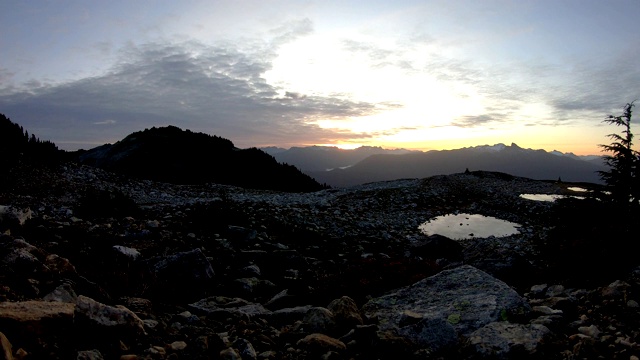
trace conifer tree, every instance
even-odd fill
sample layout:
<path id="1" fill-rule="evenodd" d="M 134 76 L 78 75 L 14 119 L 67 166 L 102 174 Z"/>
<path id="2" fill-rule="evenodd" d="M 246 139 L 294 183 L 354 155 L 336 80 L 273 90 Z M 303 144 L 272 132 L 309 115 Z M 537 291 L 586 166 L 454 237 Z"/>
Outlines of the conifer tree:
<path id="1" fill-rule="evenodd" d="M 609 115 L 603 121 L 606 123 L 623 127 L 621 134 L 613 133 L 607 136 L 613 140 L 612 144 L 604 145 L 598 145 L 605 151 L 612 154 L 605 156 L 605 163 L 611 168 L 607 171 L 599 171 L 600 176 L 609 187 L 612 195 L 612 200 L 625 208 L 637 206 L 640 199 L 640 153 L 632 149 L 633 141 L 633 135 L 631 129 L 632 109 L 636 105 L 632 102 L 625 105 L 622 115 L 618 116 Z"/>

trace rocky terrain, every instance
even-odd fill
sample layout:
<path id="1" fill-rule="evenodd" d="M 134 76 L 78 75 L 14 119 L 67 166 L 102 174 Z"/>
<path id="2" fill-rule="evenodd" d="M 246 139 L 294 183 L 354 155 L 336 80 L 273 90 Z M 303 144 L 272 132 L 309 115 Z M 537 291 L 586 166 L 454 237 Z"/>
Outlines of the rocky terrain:
<path id="1" fill-rule="evenodd" d="M 502 359 L 637 359 L 640 354 L 640 268 L 629 267 L 627 272 L 608 272 L 599 262 L 576 263 L 570 277 L 558 271 L 566 251 L 553 245 L 554 203 L 527 200 L 518 196 L 523 193 L 572 194 L 569 184 L 535 181 L 503 174 L 480 172 L 376 183 L 304 194 L 251 190 L 217 184 L 177 185 L 125 178 L 90 167 L 69 164 L 57 170 L 21 169 L 11 174 L 16 180 L 0 196 L 0 353 L 7 359 Z M 417 227 L 432 217 L 457 212 L 487 215 L 521 224 L 520 233 L 507 237 L 455 241 L 439 236 L 424 236 Z"/>

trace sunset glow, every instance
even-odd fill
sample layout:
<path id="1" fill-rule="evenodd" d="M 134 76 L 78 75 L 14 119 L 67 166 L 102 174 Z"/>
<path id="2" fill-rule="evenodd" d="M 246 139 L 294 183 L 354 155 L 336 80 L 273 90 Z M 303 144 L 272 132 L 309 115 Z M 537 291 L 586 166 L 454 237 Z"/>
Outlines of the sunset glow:
<path id="1" fill-rule="evenodd" d="M 48 2 L 3 2 L 0 6 L 0 19 L 7 29 L 0 36 L 0 111 L 44 139 L 52 140 L 64 149 L 90 148 L 145 128 L 170 124 L 231 139 L 237 147 L 326 145 L 351 148 L 363 145 L 426 150 L 447 149 L 498 143 L 517 143 L 520 147 L 597 155 L 611 130 L 601 123 L 607 114 L 618 114 L 626 103 L 640 97 L 640 62 L 634 61 L 640 54 L 640 23 L 635 21 L 640 3 L 627 0 L 570 2 L 436 1 L 362 2 L 318 2 L 161 1 L 133 6 L 126 2 L 52 4 Z M 616 18 L 616 26 L 607 25 Z"/>

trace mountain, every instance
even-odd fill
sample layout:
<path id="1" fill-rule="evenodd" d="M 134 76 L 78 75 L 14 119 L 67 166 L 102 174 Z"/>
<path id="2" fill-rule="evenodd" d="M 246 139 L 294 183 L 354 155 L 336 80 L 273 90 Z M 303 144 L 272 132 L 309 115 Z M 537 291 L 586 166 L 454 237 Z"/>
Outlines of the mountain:
<path id="1" fill-rule="evenodd" d="M 274 147 L 264 148 L 261 149 L 274 156 L 277 161 L 293 165 L 305 172 L 318 172 L 352 166 L 372 155 L 385 154 L 406 154 L 412 152 L 405 149 L 398 149 L 390 150 L 377 147 L 364 146 L 351 150 L 341 149 L 337 147 L 321 146 L 310 146 L 308 147 L 293 147 L 288 150 Z"/>
<path id="2" fill-rule="evenodd" d="M 77 161 L 118 173 L 139 178 L 179 184 L 197 184 L 209 182 L 239 186 L 248 188 L 300 192 L 321 190 L 323 186 L 293 166 L 279 163 L 271 156 L 256 148 L 244 149 L 237 149 L 231 141 L 217 136 L 212 136 L 202 133 L 196 133 L 173 126 L 153 128 L 133 133 L 114 144 L 108 144 L 77 153 Z"/>
<path id="3" fill-rule="evenodd" d="M 262 147 L 259 149 L 270 155 L 274 156 L 279 153 L 287 151 L 288 149 L 272 146 L 268 146 L 270 147 Z"/>
<path id="4" fill-rule="evenodd" d="M 556 180 L 560 177 L 563 181 L 601 183 L 601 179 L 596 171 L 604 169 L 604 165 L 597 160 L 585 161 L 573 156 L 562 156 L 541 150 L 524 149 L 514 144 L 507 146 L 503 144 L 497 144 L 492 146 L 487 145 L 453 150 L 419 152 L 397 155 L 383 154 L 373 155 L 348 168 L 329 171 L 321 171 L 307 172 L 314 178 L 331 186 L 341 187 L 355 185 L 370 182 L 383 181 L 404 178 L 422 178 L 435 175 L 459 173 L 467 170 L 481 170 L 502 172 L 533 179 L 546 180 Z"/>

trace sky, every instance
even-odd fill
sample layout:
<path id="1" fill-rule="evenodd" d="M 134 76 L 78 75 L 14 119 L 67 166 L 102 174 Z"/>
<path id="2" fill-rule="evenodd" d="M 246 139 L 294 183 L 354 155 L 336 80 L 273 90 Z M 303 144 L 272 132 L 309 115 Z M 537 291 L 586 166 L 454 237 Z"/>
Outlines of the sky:
<path id="1" fill-rule="evenodd" d="M 583 155 L 601 153 L 598 144 L 611 142 L 605 135 L 621 130 L 601 122 L 608 115 L 620 115 L 625 104 L 640 98 L 640 0 L 580 0 L 306 1 L 188 0 L 84 1 L 2 0 L 0 10 L 0 112 L 43 140 L 50 140 L 64 150 L 86 149 L 120 140 L 128 134 L 148 128 L 170 125 L 231 139 L 237 147 L 332 145 L 350 149 L 362 145 L 427 150 L 514 143 L 527 148 L 563 151 Z"/>

